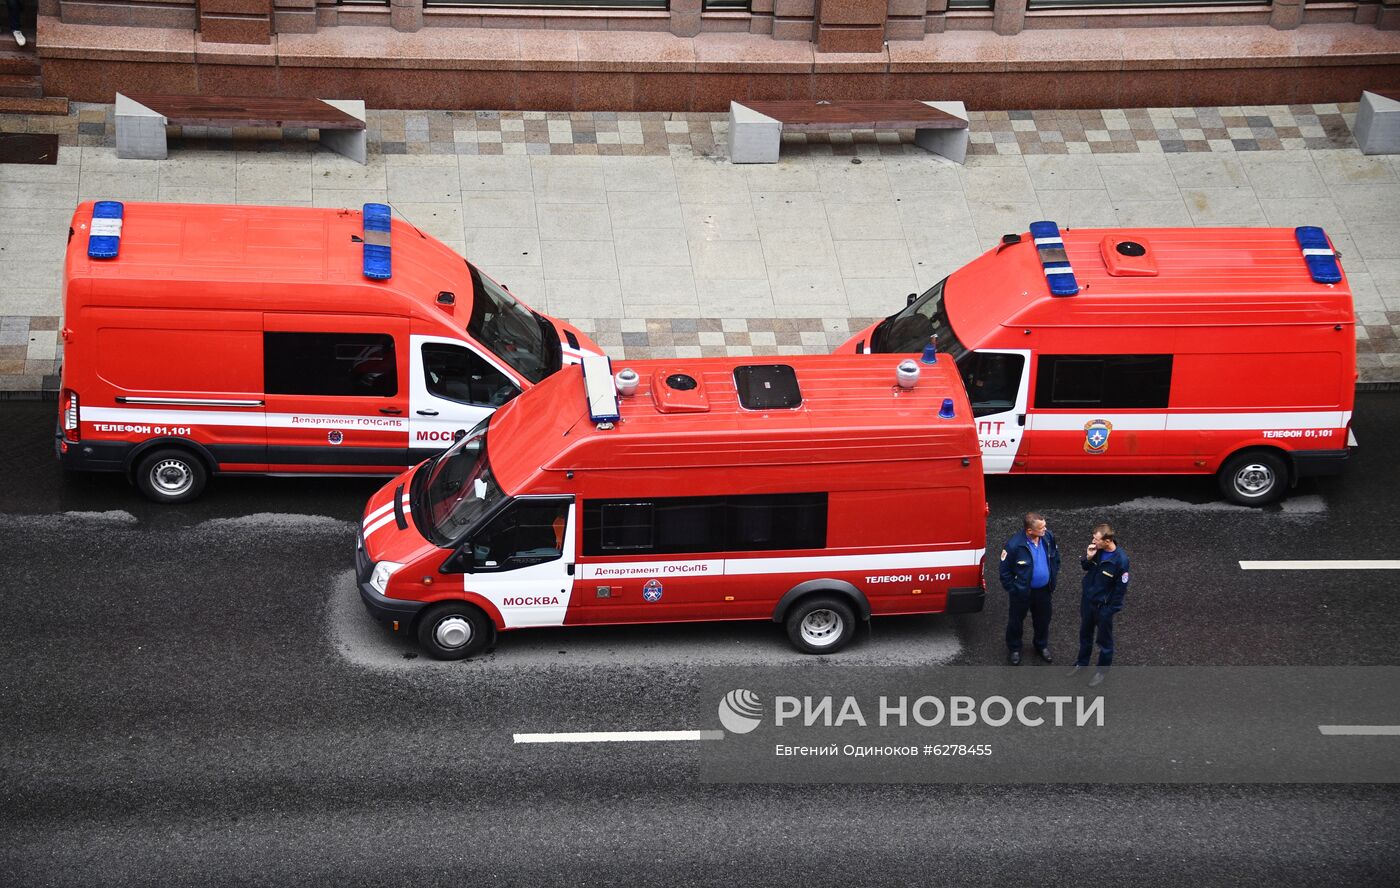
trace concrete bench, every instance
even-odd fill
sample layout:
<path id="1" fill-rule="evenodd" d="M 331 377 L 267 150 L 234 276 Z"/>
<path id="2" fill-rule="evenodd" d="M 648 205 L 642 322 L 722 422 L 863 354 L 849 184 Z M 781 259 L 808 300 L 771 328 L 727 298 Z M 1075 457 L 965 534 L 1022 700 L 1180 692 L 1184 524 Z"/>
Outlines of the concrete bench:
<path id="1" fill-rule="evenodd" d="M 1400 90 L 1388 91 L 1363 91 L 1356 117 L 1354 134 L 1362 154 L 1400 154 Z"/>
<path id="2" fill-rule="evenodd" d="M 321 144 L 362 164 L 367 162 L 367 135 L 364 101 L 344 100 L 156 95 L 124 95 L 117 92 L 115 107 L 117 154 L 120 158 L 163 159 L 167 156 L 166 125 L 238 127 L 301 127 L 319 130 Z"/>
<path id="3" fill-rule="evenodd" d="M 916 145 L 961 164 L 965 159 L 968 142 L 968 117 L 964 103 L 896 99 L 873 101 L 777 101 L 731 102 L 728 135 L 731 163 L 777 163 L 782 131 L 914 130 Z"/>

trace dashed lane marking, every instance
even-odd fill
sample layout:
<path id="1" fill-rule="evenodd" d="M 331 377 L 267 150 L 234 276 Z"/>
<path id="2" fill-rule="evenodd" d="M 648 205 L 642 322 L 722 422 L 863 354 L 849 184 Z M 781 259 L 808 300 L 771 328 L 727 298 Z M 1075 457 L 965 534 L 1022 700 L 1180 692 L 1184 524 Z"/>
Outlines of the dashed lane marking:
<path id="1" fill-rule="evenodd" d="M 527 733 L 513 733 L 513 742 L 517 744 L 629 742 L 664 742 L 716 740 L 723 739 L 725 732 L 718 730 L 673 730 L 669 731 L 611 731 L 589 732 Z"/>
<path id="2" fill-rule="evenodd" d="M 1318 725 L 1319 733 L 1329 736 L 1400 736 L 1400 725 Z"/>
<path id="3" fill-rule="evenodd" d="M 1293 560 L 1271 561 L 1239 561 L 1242 570 L 1400 570 L 1400 560 L 1379 560 L 1343 559 L 1341 560 Z"/>

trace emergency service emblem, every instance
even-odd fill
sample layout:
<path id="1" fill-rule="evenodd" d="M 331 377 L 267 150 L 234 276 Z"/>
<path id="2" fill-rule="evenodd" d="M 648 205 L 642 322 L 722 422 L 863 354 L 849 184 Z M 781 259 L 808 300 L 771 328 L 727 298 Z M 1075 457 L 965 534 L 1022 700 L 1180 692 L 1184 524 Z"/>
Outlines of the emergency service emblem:
<path id="1" fill-rule="evenodd" d="M 339 430 L 332 430 L 328 432 L 328 442 L 333 445 L 340 445 L 344 439 L 343 433 Z"/>
<path id="2" fill-rule="evenodd" d="M 1084 449 L 1087 454 L 1101 454 L 1107 451 L 1112 425 L 1108 420 L 1096 419 L 1085 424 L 1085 440 Z"/>
<path id="3" fill-rule="evenodd" d="M 645 601 L 651 603 L 658 602 L 662 597 L 663 591 L 663 587 L 660 581 L 653 579 L 647 582 L 643 587 L 642 595 Z"/>

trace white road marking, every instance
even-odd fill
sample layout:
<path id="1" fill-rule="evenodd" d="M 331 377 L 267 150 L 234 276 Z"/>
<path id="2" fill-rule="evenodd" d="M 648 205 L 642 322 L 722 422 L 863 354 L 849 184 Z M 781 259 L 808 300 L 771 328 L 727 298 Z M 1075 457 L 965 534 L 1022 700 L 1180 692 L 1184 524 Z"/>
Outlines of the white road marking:
<path id="1" fill-rule="evenodd" d="M 718 730 L 674 730 L 670 731 L 619 731 L 540 733 L 513 733 L 513 742 L 517 744 L 628 742 L 665 742 L 714 740 L 723 739 L 725 732 Z"/>
<path id="2" fill-rule="evenodd" d="M 1317 725 L 1321 734 L 1331 736 L 1400 736 L 1400 725 Z"/>
<path id="3" fill-rule="evenodd" d="M 1242 570 L 1400 570 L 1400 560 L 1376 560 L 1350 559 L 1348 560 L 1295 560 L 1273 561 L 1239 561 Z"/>

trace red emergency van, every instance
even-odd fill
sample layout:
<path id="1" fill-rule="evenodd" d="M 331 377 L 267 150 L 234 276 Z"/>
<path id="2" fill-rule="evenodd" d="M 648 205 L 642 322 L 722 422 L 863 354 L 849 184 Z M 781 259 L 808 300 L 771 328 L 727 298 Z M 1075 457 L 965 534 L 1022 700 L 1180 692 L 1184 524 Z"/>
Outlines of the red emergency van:
<path id="1" fill-rule="evenodd" d="M 356 556 L 360 595 L 371 616 L 415 637 L 433 658 L 460 659 L 485 649 L 498 631 L 526 627 L 716 620 L 771 620 L 782 623 L 800 651 L 832 653 L 848 642 L 858 622 L 874 615 L 980 611 L 986 511 L 977 439 L 968 404 L 950 361 L 918 372 L 912 360 L 897 380 L 897 360 L 867 357 L 727 358 L 630 362 L 614 379 L 608 358 L 598 355 L 552 376 L 482 422 L 449 449 L 386 485 L 366 506 Z"/>
<path id="2" fill-rule="evenodd" d="M 211 473 L 393 474 L 450 444 L 454 430 L 473 426 L 491 411 L 598 347 L 575 328 L 536 313 L 451 249 L 373 203 L 356 210 L 240 206 L 89 202 L 79 205 L 72 220 L 64 276 L 64 356 L 56 450 L 66 469 L 125 472 L 150 499 L 171 504 L 195 498 Z"/>
<path id="3" fill-rule="evenodd" d="M 1279 498 L 1299 477 L 1341 472 L 1354 441 L 1350 433 L 1356 375 L 1354 315 L 1351 294 L 1330 242 L 1319 228 L 1084 229 L 1060 231 L 1053 222 L 1037 222 L 1026 235 L 1008 235 L 993 249 L 910 300 L 904 309 L 853 336 L 838 352 L 920 353 L 936 342 L 936 353 L 957 363 L 976 416 L 985 469 L 988 473 L 1217 474 L 1224 494 L 1238 504 L 1261 505 Z"/>

